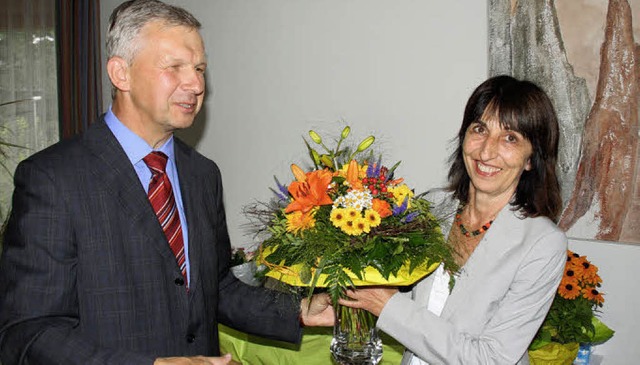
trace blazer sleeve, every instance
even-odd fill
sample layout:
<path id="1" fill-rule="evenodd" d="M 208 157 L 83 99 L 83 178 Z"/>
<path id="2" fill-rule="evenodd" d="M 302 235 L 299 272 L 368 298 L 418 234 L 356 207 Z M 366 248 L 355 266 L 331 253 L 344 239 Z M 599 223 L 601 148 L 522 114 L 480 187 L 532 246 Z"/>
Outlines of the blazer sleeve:
<path id="1" fill-rule="evenodd" d="M 503 298 L 497 298 L 493 305 L 497 306 L 492 318 L 476 318 L 485 324 L 481 333 L 472 334 L 453 324 L 447 319 L 439 317 L 428 311 L 426 307 L 404 296 L 394 295 L 384 308 L 379 318 L 377 326 L 396 339 L 419 357 L 430 363 L 463 364 L 514 364 L 519 361 L 545 317 L 552 302 L 565 265 L 566 237 L 560 230 L 554 230 L 539 238 L 532 246 L 525 258 L 519 266 L 506 294 Z M 474 299 L 469 297 L 468 306 L 474 306 Z"/>
<path id="2" fill-rule="evenodd" d="M 214 164 L 214 202 L 210 205 L 215 207 L 213 222 L 216 232 L 216 239 L 218 263 L 219 291 L 218 317 L 221 323 L 245 332 L 272 339 L 295 343 L 300 343 L 302 334 L 302 329 L 298 320 L 300 309 L 300 298 L 294 295 L 264 288 L 250 286 L 238 280 L 230 271 L 230 241 L 227 228 L 223 198 L 221 177 L 218 168 Z"/>
<path id="3" fill-rule="evenodd" d="M 13 206 L 4 241 L 4 250 L 0 263 L 0 350 L 0 359 L 5 364 L 152 364 L 155 359 L 139 354 L 111 349 L 99 348 L 79 335 L 78 301 L 76 293 L 76 263 L 78 259 L 72 226 L 73 219 L 59 193 L 62 188 L 59 177 L 47 168 L 47 161 L 29 159 L 22 162 L 16 170 Z"/>

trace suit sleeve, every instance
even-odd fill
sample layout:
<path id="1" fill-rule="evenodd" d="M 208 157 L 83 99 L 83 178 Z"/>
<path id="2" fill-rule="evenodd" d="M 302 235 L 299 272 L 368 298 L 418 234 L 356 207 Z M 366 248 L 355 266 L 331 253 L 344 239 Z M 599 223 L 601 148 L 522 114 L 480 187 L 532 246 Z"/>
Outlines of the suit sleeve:
<path id="1" fill-rule="evenodd" d="M 79 335 L 78 299 L 76 289 L 76 265 L 78 259 L 71 215 L 59 193 L 62 188 L 59 177 L 47 170 L 46 163 L 39 166 L 34 160 L 26 160 L 19 165 L 15 174 L 15 189 L 13 199 L 13 207 L 4 242 L 4 250 L 0 263 L 0 350 L 1 363 L 9 364 L 152 364 L 154 359 L 140 354 L 99 348 Z"/>
<path id="2" fill-rule="evenodd" d="M 218 261 L 219 293 L 218 315 L 221 323 L 245 332 L 272 339 L 295 343 L 301 342 L 302 330 L 298 319 L 300 308 L 300 297 L 281 292 L 247 285 L 238 280 L 230 271 L 231 246 L 227 228 L 225 211 L 223 203 L 222 185 L 219 171 L 216 167 L 214 178 L 214 202 L 212 206 L 216 207 L 213 224 L 216 230 L 216 240 Z"/>
<path id="3" fill-rule="evenodd" d="M 492 318 L 480 319 L 486 321 L 483 332 L 478 335 L 467 333 L 457 328 L 445 319 L 435 315 L 406 296 L 394 295 L 383 309 L 377 326 L 399 341 L 419 357 L 430 363 L 465 364 L 515 364 L 525 352 L 534 335 L 544 319 L 552 302 L 560 280 L 566 259 L 566 238 L 560 231 L 554 231 L 550 234 L 544 235 L 536 242 L 520 266 L 505 296 L 495 304 L 497 307 Z"/>

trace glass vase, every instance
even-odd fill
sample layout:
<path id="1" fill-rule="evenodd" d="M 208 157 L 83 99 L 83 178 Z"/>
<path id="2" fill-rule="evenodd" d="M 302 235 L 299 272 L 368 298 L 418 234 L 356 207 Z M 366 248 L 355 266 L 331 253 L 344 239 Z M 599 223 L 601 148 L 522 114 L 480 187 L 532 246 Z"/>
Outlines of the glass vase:
<path id="1" fill-rule="evenodd" d="M 376 317 L 368 311 L 348 307 L 337 304 L 335 312 L 336 316 L 330 350 L 336 363 L 342 365 L 376 365 L 382 360 L 383 350 L 382 342 L 375 327 L 376 321 Z"/>

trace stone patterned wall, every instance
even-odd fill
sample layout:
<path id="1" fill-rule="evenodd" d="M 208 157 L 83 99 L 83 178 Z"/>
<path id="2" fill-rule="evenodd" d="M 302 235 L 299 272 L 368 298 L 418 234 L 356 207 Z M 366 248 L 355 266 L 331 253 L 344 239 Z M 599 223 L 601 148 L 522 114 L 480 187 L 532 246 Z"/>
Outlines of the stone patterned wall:
<path id="1" fill-rule="evenodd" d="M 547 91 L 553 100 L 561 123 L 560 154 L 558 168 L 565 208 L 559 224 L 572 237 L 640 243 L 640 183 L 636 183 L 638 171 L 638 108 L 640 69 L 637 56 L 639 47 L 634 41 L 640 29 L 632 24 L 633 9 L 640 9 L 640 0 L 610 0 L 605 8 L 591 0 L 547 0 L 530 2 L 511 0 L 489 0 L 490 74 L 508 74 L 536 82 Z M 594 56 L 593 47 L 600 52 Z M 579 76 L 573 63 L 578 65 Z M 563 33 L 569 35 L 563 40 Z"/>

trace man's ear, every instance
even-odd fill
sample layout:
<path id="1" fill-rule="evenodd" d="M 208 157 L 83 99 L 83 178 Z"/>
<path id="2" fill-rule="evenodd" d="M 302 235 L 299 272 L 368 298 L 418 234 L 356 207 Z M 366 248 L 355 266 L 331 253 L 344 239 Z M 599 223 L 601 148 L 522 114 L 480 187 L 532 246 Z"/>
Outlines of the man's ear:
<path id="1" fill-rule="evenodd" d="M 112 84 L 120 91 L 129 91 L 130 87 L 129 73 L 128 71 L 129 65 L 122 57 L 114 56 L 108 60 L 107 65 L 107 72 Z"/>

